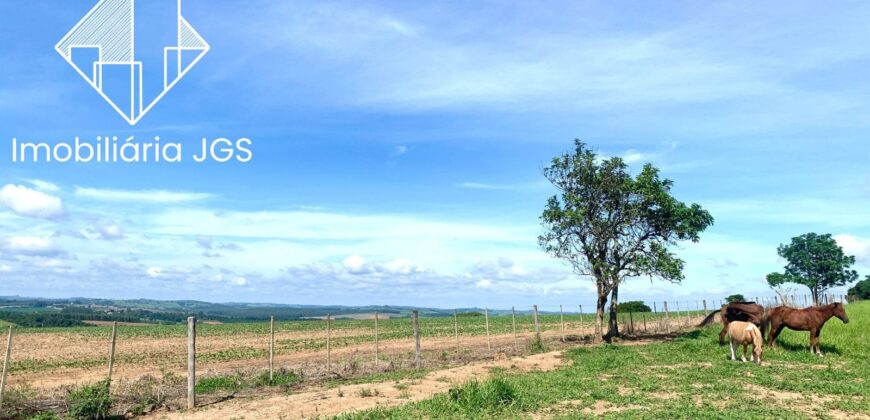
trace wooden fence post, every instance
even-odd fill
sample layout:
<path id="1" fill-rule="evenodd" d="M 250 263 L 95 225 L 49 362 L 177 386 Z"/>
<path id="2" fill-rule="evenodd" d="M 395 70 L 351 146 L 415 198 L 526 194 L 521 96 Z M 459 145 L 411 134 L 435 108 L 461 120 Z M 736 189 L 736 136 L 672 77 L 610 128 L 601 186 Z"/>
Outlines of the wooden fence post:
<path id="1" fill-rule="evenodd" d="M 8 372 L 10 363 L 11 351 L 13 340 L 13 330 L 14 326 L 10 325 L 8 331 L 7 344 L 4 359 L 2 372 L 2 376 L 0 376 L 0 408 L 2 408 L 3 402 L 3 398 L 6 382 Z"/>
<path id="2" fill-rule="evenodd" d="M 635 333 L 635 329 L 633 321 L 633 312 L 630 311 L 629 314 L 629 322 L 631 333 L 632 334 L 634 335 Z"/>
<path id="3" fill-rule="evenodd" d="M 327 314 L 326 319 L 326 335 L 327 333 L 326 342 L 327 359 L 326 364 L 327 372 L 331 371 L 331 314 Z"/>
<path id="4" fill-rule="evenodd" d="M 274 380 L 274 348 L 275 338 L 274 331 L 275 321 L 274 316 L 270 316 L 270 331 L 269 354 L 269 376 L 270 386 Z"/>
<path id="5" fill-rule="evenodd" d="M 512 307 L 512 326 L 514 342 L 514 350 L 517 350 L 518 346 L 518 341 L 516 327 L 516 318 L 515 307 Z"/>
<path id="6" fill-rule="evenodd" d="M 655 300 L 653 303 L 654 307 L 653 308 L 653 313 L 657 313 L 657 309 L 656 305 L 657 307 Z"/>
<path id="7" fill-rule="evenodd" d="M 374 324 L 375 330 L 375 366 L 377 367 L 379 364 L 379 328 L 378 324 L 379 320 L 379 313 L 375 312 Z"/>
<path id="8" fill-rule="evenodd" d="M 115 355 L 116 345 L 117 330 L 118 324 L 116 320 L 112 326 L 110 346 L 109 358 L 107 379 L 111 383 L 113 371 Z"/>
<path id="9" fill-rule="evenodd" d="M 704 313 L 701 315 L 706 316 L 707 312 L 707 303 L 705 298 L 702 302 L 703 302 L 703 309 Z"/>
<path id="10" fill-rule="evenodd" d="M 563 312 L 563 305 L 560 305 L 560 314 L 561 334 L 561 341 L 564 342 L 565 340 L 565 328 Z"/>
<path id="11" fill-rule="evenodd" d="M 664 301 L 663 306 L 664 304 L 664 319 L 666 326 L 667 333 L 670 334 L 671 332 L 671 328 L 669 320 L 669 316 L 668 307 L 667 301 Z"/>
<path id="12" fill-rule="evenodd" d="M 488 351 L 491 351 L 491 347 L 490 330 L 489 325 L 488 310 L 489 309 L 485 308 L 485 319 L 486 331 L 487 345 Z"/>
<path id="13" fill-rule="evenodd" d="M 417 310 L 413 310 L 413 329 L 415 344 L 415 367 L 418 368 L 420 367 L 421 354 L 420 343 L 419 318 L 419 314 Z"/>
<path id="14" fill-rule="evenodd" d="M 535 336 L 537 341 L 540 341 L 540 326 L 538 316 L 538 306 L 534 304 L 533 308 L 534 316 L 535 332 Z"/>
<path id="15" fill-rule="evenodd" d="M 648 333 L 648 331 L 645 317 L 645 313 L 642 313 L 642 317 L 644 328 L 644 333 Z"/>
<path id="16" fill-rule="evenodd" d="M 196 317 L 192 316 L 188 318 L 188 376 L 187 387 L 188 409 L 194 409 L 196 406 L 196 395 L 195 391 L 196 375 L 196 370 L 195 366 L 196 362 Z"/>
<path id="17" fill-rule="evenodd" d="M 457 312 L 458 311 L 454 310 L 454 327 L 456 346 L 456 350 L 457 354 L 460 353 L 460 346 L 458 330 L 458 317 Z"/>

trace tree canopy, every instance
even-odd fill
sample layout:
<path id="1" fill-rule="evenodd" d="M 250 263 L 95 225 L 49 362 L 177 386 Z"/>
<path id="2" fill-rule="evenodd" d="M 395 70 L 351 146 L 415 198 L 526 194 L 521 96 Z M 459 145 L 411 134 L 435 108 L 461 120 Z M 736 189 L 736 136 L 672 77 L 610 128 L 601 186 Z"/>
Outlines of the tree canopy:
<path id="1" fill-rule="evenodd" d="M 729 303 L 736 302 L 744 302 L 746 301 L 745 297 L 741 294 L 733 294 L 725 298 L 725 301 Z"/>
<path id="2" fill-rule="evenodd" d="M 790 245 L 781 244 L 777 250 L 780 257 L 787 261 L 784 271 L 769 274 L 766 279 L 771 287 L 776 287 L 784 283 L 794 283 L 807 286 L 811 290 L 814 303 L 818 303 L 819 295 L 831 287 L 842 286 L 855 281 L 858 277 L 857 271 L 850 269 L 855 262 L 855 257 L 846 255 L 830 234 L 809 233 L 792 238 Z"/>
<path id="3" fill-rule="evenodd" d="M 652 312 L 651 308 L 642 301 L 626 301 L 628 302 L 619 303 L 617 307 L 618 311 L 627 312 Z"/>
<path id="4" fill-rule="evenodd" d="M 847 293 L 848 295 L 857 299 L 862 300 L 870 299 L 870 274 L 865 279 L 856 283 L 854 287 L 850 288 Z"/>
<path id="5" fill-rule="evenodd" d="M 611 301 L 611 318 L 609 335 L 617 335 L 615 317 L 616 292 L 619 284 L 627 278 L 646 276 L 672 282 L 680 282 L 683 278 L 684 262 L 668 249 L 682 240 L 698 241 L 700 233 L 713 223 L 713 217 L 698 204 L 687 205 L 671 196 L 672 180 L 660 178 L 659 170 L 647 163 L 635 177 L 631 175 L 627 164 L 619 157 L 601 159 L 581 141 L 576 140 L 574 151 L 557 157 L 543 170 L 545 177 L 558 189 L 558 194 L 549 199 L 541 217 L 544 232 L 539 238 L 539 243 L 546 252 L 569 263 L 575 273 L 582 276 L 591 276 L 596 283 L 598 294 L 599 323 L 608 294 L 614 292 Z"/>

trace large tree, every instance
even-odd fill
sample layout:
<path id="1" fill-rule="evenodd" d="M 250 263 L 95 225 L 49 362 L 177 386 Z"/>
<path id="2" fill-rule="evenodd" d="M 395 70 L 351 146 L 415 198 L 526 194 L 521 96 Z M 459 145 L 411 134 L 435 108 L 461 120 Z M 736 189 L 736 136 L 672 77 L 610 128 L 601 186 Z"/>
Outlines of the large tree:
<path id="1" fill-rule="evenodd" d="M 771 287 L 777 287 L 785 283 L 794 283 L 806 286 L 810 289 L 814 305 L 818 305 L 820 295 L 831 287 L 842 286 L 852 282 L 858 278 L 858 273 L 850 268 L 855 262 L 855 257 L 846 255 L 831 234 L 808 233 L 791 239 L 791 244 L 781 244 L 777 249 L 779 256 L 786 260 L 787 264 L 783 272 L 772 273 L 767 276 L 767 281 Z"/>
<path id="2" fill-rule="evenodd" d="M 713 217 L 697 204 L 687 205 L 675 199 L 671 194 L 672 181 L 660 178 L 658 170 L 648 163 L 635 177 L 631 175 L 625 162 L 620 158 L 601 159 L 581 141 L 576 140 L 574 151 L 555 158 L 544 170 L 544 176 L 558 189 L 559 194 L 549 199 L 541 217 L 544 232 L 539 238 L 539 243 L 546 252 L 569 263 L 575 273 L 581 276 L 591 276 L 597 287 L 596 337 L 607 340 L 619 334 L 616 321 L 619 285 L 628 278 L 644 276 L 679 283 L 683 278 L 684 262 L 668 249 L 681 240 L 698 241 L 700 233 L 713 223 Z M 608 295 L 611 299 L 608 333 L 602 336 L 602 327 Z"/>

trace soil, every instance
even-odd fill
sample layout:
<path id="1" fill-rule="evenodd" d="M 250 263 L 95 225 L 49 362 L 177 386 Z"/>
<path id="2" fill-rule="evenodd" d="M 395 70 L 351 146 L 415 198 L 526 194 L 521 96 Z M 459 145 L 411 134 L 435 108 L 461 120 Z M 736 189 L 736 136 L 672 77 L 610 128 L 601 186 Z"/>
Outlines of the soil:
<path id="1" fill-rule="evenodd" d="M 153 417 L 161 419 L 206 419 L 225 418 L 248 419 L 284 419 L 309 418 L 337 415 L 343 413 L 380 407 L 391 407 L 410 402 L 426 399 L 472 379 L 481 380 L 488 378 L 492 369 L 506 369 L 510 371 L 525 372 L 537 370 L 548 371 L 555 369 L 565 363 L 560 352 L 550 352 L 531 356 L 510 358 L 473 364 L 449 369 L 432 371 L 423 378 L 379 383 L 350 385 L 332 389 L 315 389 L 288 395 L 276 395 L 260 398 L 236 399 L 186 412 L 154 412 Z"/>

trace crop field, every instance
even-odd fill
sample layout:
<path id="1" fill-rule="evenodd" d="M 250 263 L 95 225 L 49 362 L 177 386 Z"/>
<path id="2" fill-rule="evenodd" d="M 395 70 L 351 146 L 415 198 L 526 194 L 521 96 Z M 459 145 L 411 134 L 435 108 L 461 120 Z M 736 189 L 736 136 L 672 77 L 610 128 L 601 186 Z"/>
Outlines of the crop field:
<path id="1" fill-rule="evenodd" d="M 10 382 L 43 389 L 98 380 L 105 375 L 111 331 L 110 326 L 63 328 L 16 328 L 10 370 Z M 489 340 L 484 316 L 458 316 L 458 350 L 453 317 L 420 318 L 421 342 L 425 360 L 456 358 L 473 359 L 501 351 L 516 355 L 526 351 L 534 330 L 533 316 L 516 315 L 517 342 L 513 335 L 513 320 L 511 316 L 489 316 Z M 184 374 L 187 360 L 187 327 L 183 325 L 121 325 L 118 329 L 114 377 L 131 379 L 146 375 L 160 376 L 168 372 Z M 206 375 L 232 372 L 241 368 L 266 368 L 269 345 L 269 322 L 197 325 L 197 359 L 199 371 Z M 275 323 L 275 353 L 276 367 L 291 369 L 325 370 L 327 335 L 325 319 Z M 374 361 L 374 319 L 339 319 L 330 321 L 329 342 L 332 364 L 361 366 Z M 411 318 L 393 318 L 378 321 L 378 358 L 398 368 L 413 363 L 413 328 Z M 565 313 L 565 315 L 543 314 L 539 316 L 540 329 L 545 338 L 561 339 L 562 335 L 590 334 L 593 330 L 592 314 Z M 661 314 L 621 315 L 622 327 L 651 332 L 663 328 Z M 699 321 L 701 312 L 683 312 L 669 317 L 674 330 Z"/>
<path id="2" fill-rule="evenodd" d="M 831 319 L 821 334 L 824 357 L 812 355 L 808 350 L 808 333 L 785 330 L 780 338 L 780 347 L 775 350 L 765 349 L 763 365 L 730 361 L 727 347 L 720 347 L 717 342 L 720 324 L 690 333 L 673 341 L 639 346 L 616 345 L 575 348 L 566 352 L 569 363 L 557 370 L 525 373 L 497 372 L 488 380 L 468 382 L 428 399 L 391 408 L 380 408 L 343 415 L 344 419 L 427 418 L 547 418 L 568 419 L 593 417 L 616 418 L 790 418 L 835 418 L 870 419 L 870 322 L 870 301 L 847 305 L 850 324 Z"/>

